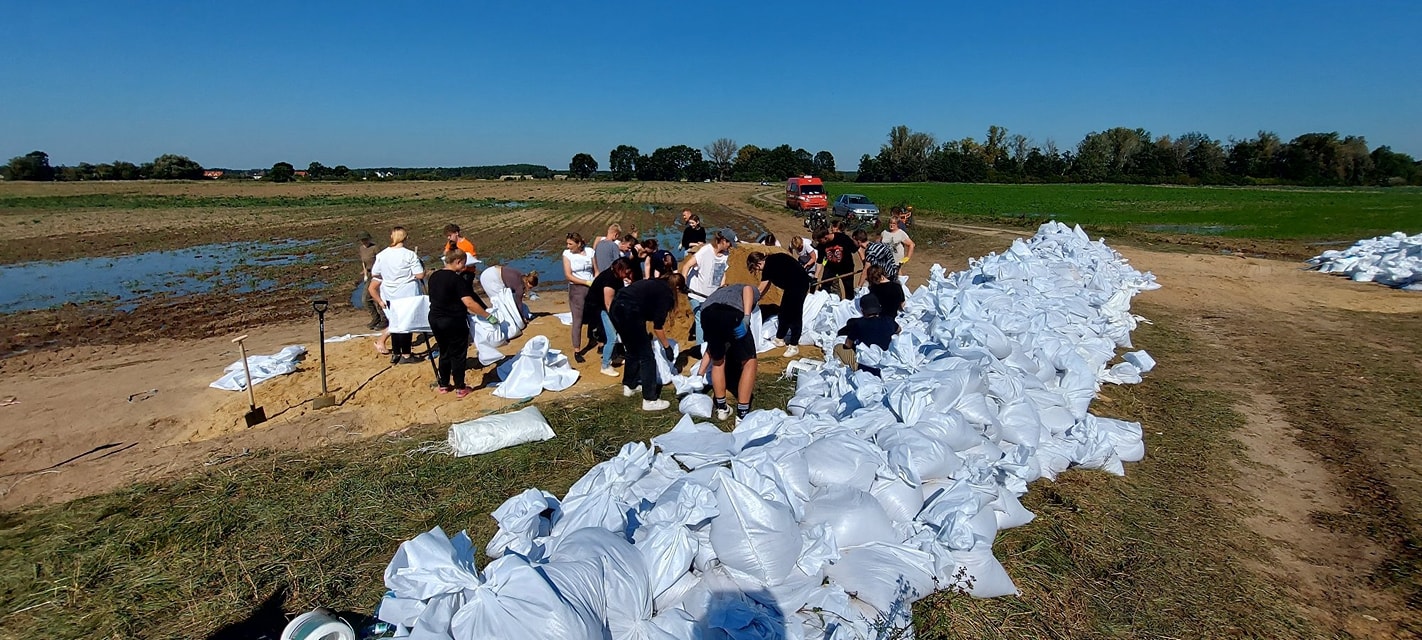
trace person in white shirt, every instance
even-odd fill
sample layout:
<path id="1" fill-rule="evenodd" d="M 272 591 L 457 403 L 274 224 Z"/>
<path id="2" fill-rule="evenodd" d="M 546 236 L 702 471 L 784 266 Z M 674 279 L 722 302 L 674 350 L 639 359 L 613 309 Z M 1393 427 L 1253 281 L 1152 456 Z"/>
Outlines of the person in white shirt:
<path id="1" fill-rule="evenodd" d="M 388 309 L 391 300 L 421 295 L 418 282 L 425 277 L 425 270 L 416 253 L 404 247 L 407 233 L 403 227 L 397 226 L 392 228 L 390 246 L 378 253 L 371 269 L 371 279 L 368 292 L 378 307 Z M 419 361 L 412 354 L 412 336 L 408 333 L 390 333 L 386 330 L 376 342 L 376 350 L 383 354 L 385 338 L 389 335 L 391 346 L 390 352 L 392 363 L 406 364 Z"/>
<path id="2" fill-rule="evenodd" d="M 700 345 L 704 339 L 704 334 L 700 319 L 700 308 L 705 299 L 719 288 L 723 282 L 732 241 L 721 231 L 717 231 L 710 241 L 703 244 L 681 268 L 682 273 L 686 276 L 689 290 L 690 305 L 695 316 L 695 340 Z"/>
<path id="3" fill-rule="evenodd" d="M 572 316 L 571 337 L 575 361 L 581 363 L 585 361 L 582 351 L 583 323 L 584 304 L 592 281 L 595 276 L 594 257 L 594 248 L 588 247 L 580 234 L 573 232 L 566 235 L 566 249 L 562 255 L 564 273 L 569 286 L 569 305 Z"/>
<path id="4" fill-rule="evenodd" d="M 881 242 L 890 246 L 896 259 L 899 264 L 905 264 L 910 260 L 915 248 L 914 243 L 900 225 L 898 220 L 890 217 L 886 230 L 881 233 Z"/>

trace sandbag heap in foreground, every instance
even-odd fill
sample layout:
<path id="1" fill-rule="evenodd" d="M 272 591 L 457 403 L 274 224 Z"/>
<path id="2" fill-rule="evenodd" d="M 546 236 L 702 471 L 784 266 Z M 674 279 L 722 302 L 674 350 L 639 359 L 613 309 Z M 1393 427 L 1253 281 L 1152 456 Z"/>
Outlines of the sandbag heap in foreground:
<path id="1" fill-rule="evenodd" d="M 1422 234 L 1408 236 L 1400 231 L 1389 235 L 1360 240 L 1344 251 L 1329 250 L 1307 261 L 1321 272 L 1345 275 L 1357 282 L 1377 282 L 1391 287 L 1414 291 L 1422 291 Z"/>
<path id="2" fill-rule="evenodd" d="M 476 570 L 472 541 L 463 533 L 450 537 L 437 528 L 402 545 L 384 574 L 388 589 L 378 615 L 418 638 L 870 638 L 890 629 L 912 629 L 910 603 L 937 590 L 955 588 L 986 598 L 1018 592 L 990 549 L 998 529 L 1026 524 L 1034 517 L 1017 501 L 1034 479 L 1054 476 L 1073 465 L 1122 474 L 1122 463 L 1145 455 L 1140 424 L 1091 416 L 1087 409 L 1101 382 L 1135 383 L 1154 363 L 1144 351 L 1126 354 L 1125 361 L 1108 367 L 1137 324 L 1128 307 L 1133 294 L 1159 286 L 1102 243 L 1053 221 L 1001 254 L 974 260 L 968 270 L 950 275 L 936 265 L 928 282 L 909 297 L 900 333 L 887 351 L 860 349 L 860 360 L 882 368 L 883 379 L 829 363 L 801 371 L 789 411 L 755 410 L 729 433 L 684 416 L 673 429 L 647 443 L 628 443 L 615 457 L 592 468 L 562 499 L 533 488 L 510 499 L 492 514 L 500 528 L 484 549 L 493 561 Z M 853 301 L 820 300 L 839 315 L 852 315 Z"/>

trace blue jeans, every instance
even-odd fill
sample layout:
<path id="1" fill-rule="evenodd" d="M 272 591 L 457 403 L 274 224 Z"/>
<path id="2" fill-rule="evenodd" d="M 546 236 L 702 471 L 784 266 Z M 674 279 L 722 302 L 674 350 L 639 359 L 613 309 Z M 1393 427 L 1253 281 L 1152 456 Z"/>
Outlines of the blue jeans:
<path id="1" fill-rule="evenodd" d="M 607 311 L 601 311 L 600 314 L 602 324 L 606 338 L 606 342 L 602 350 L 602 368 L 610 368 L 615 344 L 619 341 L 611 317 Z"/>
<path id="2" fill-rule="evenodd" d="M 689 298 L 690 307 L 694 315 L 694 330 L 695 342 L 699 345 L 704 344 L 704 334 L 701 319 L 701 307 L 705 300 L 697 300 L 693 298 Z"/>

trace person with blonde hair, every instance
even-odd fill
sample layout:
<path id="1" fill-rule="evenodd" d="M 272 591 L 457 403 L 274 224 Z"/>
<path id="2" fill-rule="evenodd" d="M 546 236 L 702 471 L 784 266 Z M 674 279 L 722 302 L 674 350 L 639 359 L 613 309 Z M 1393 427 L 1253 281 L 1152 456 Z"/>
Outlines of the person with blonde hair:
<path id="1" fill-rule="evenodd" d="M 394 226 L 390 234 L 390 246 L 378 253 L 371 269 L 371 279 L 368 291 L 377 306 L 388 310 L 392 300 L 420 295 L 419 281 L 425 277 L 424 268 L 415 252 L 405 247 L 407 233 L 404 227 Z M 412 337 L 410 333 L 392 333 L 387 330 L 376 342 L 376 350 L 383 354 L 385 338 L 388 333 L 391 345 L 390 352 L 392 364 L 407 364 L 420 361 L 412 355 Z"/>
<path id="2" fill-rule="evenodd" d="M 428 280 L 429 298 L 428 322 L 439 351 L 437 367 L 437 392 L 442 393 L 454 392 L 460 400 L 472 391 L 465 383 L 465 374 L 467 367 L 467 354 L 470 343 L 469 314 L 479 316 L 490 322 L 494 316 L 475 298 L 470 282 L 460 274 L 466 270 L 467 255 L 459 248 L 443 254 L 443 267 L 430 275 Z"/>

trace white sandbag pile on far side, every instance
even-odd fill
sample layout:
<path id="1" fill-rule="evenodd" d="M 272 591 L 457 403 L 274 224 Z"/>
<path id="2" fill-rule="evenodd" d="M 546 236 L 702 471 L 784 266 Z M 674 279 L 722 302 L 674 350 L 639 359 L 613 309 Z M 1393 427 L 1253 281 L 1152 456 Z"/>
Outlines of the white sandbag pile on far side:
<path id="1" fill-rule="evenodd" d="M 1087 408 L 1102 380 L 1135 381 L 1155 363 L 1142 351 L 1113 366 L 1116 349 L 1130 346 L 1132 295 L 1158 286 L 1114 251 L 1078 230 L 1048 222 L 1032 237 L 950 276 L 936 265 L 928 283 L 913 293 L 900 320 L 904 328 L 888 350 L 860 350 L 861 360 L 882 368 L 882 378 L 829 363 L 797 363 L 797 391 L 787 412 L 755 410 L 728 433 L 684 415 L 673 429 L 647 443 L 627 443 L 615 457 L 594 467 L 561 498 L 533 488 L 510 499 L 492 514 L 500 528 L 484 549 L 492 561 L 479 571 L 468 535 L 447 536 L 437 528 L 401 545 L 384 576 L 388 589 L 377 614 L 414 638 L 870 638 L 887 629 L 911 628 L 911 603 L 937 590 L 966 587 L 974 596 L 993 597 L 1018 591 L 990 548 L 999 529 L 1027 524 L 1034 517 L 1018 500 L 1032 481 L 1077 466 L 1123 474 L 1123 464 L 1145 455 L 1140 425 L 1090 415 Z M 849 313 L 854 301 L 820 298 L 825 315 Z"/>
<path id="2" fill-rule="evenodd" d="M 1422 233 L 1410 236 L 1399 231 L 1389 235 L 1360 240 L 1346 250 L 1328 250 L 1307 261 L 1321 272 L 1345 275 L 1357 282 L 1376 282 L 1392 287 L 1412 291 L 1422 291 Z"/>

